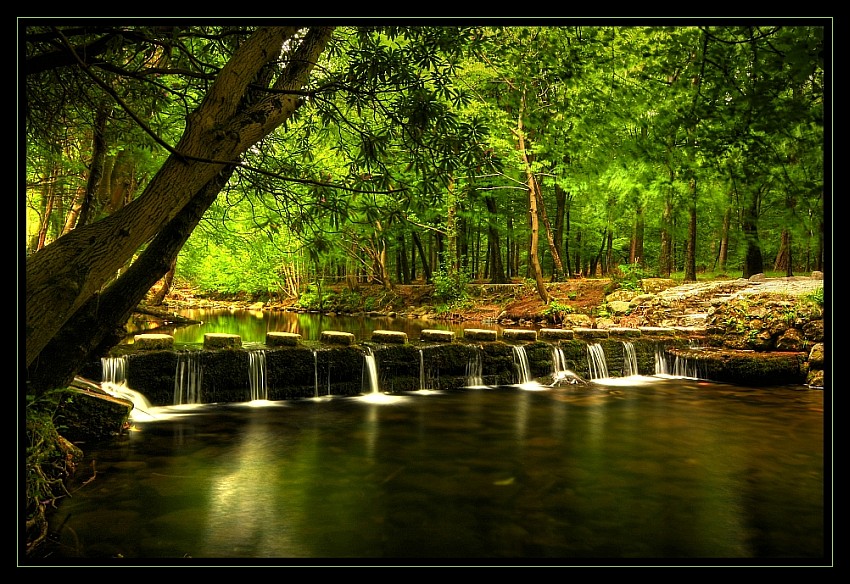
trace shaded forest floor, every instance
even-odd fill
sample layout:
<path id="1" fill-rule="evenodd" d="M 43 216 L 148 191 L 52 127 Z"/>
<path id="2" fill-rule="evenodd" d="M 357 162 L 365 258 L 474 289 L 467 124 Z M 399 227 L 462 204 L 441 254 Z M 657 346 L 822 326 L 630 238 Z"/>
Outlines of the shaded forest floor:
<path id="1" fill-rule="evenodd" d="M 316 297 L 310 300 L 293 298 L 280 300 L 246 295 L 202 295 L 185 288 L 176 288 L 166 297 L 165 304 L 170 310 L 185 308 L 259 308 L 259 302 L 266 310 L 285 310 L 299 308 L 329 312 L 352 312 L 361 311 L 386 313 L 391 312 L 436 315 L 457 320 L 488 320 L 501 316 L 516 320 L 535 318 L 546 307 L 533 284 L 527 281 L 520 283 L 505 284 L 473 283 L 468 285 L 465 301 L 452 303 L 437 297 L 434 286 L 425 284 L 394 285 L 390 291 L 377 284 L 360 284 L 353 290 L 345 285 L 330 285 L 323 290 L 321 307 Z M 546 284 L 552 301 L 571 308 L 573 313 L 588 314 L 604 302 L 606 292 L 610 292 L 611 280 L 607 278 L 581 278 Z"/>

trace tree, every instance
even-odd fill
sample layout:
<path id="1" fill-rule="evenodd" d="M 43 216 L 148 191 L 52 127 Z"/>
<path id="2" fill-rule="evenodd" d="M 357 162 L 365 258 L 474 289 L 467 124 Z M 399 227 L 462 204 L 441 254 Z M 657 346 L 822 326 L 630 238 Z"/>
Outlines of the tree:
<path id="1" fill-rule="evenodd" d="M 319 56 L 324 50 L 333 31 L 333 27 L 312 27 L 300 38 L 298 27 L 261 27 L 241 44 L 213 82 L 200 106 L 187 117 L 184 134 L 156 175 L 139 198 L 105 219 L 76 229 L 29 257 L 26 266 L 26 367 L 31 367 L 54 338 L 68 337 L 74 333 L 86 335 L 86 331 L 64 329 L 78 311 L 89 304 L 138 249 L 172 222 L 189 203 L 212 185 L 225 167 L 237 164 L 242 154 L 289 118 L 302 101 L 300 95 Z M 286 56 L 285 63 L 259 100 L 246 99 L 263 70 L 277 63 L 279 56 Z M 113 330 L 123 315 L 113 313 L 99 321 L 97 328 Z M 150 285 L 131 287 L 130 301 L 135 305 L 149 289 Z M 175 249 L 162 265 L 154 281 L 162 277 L 179 249 Z M 84 69 L 86 64 L 68 44 L 65 49 Z M 296 43 L 296 49 L 285 52 L 286 42 Z M 125 282 L 120 276 L 110 286 Z"/>

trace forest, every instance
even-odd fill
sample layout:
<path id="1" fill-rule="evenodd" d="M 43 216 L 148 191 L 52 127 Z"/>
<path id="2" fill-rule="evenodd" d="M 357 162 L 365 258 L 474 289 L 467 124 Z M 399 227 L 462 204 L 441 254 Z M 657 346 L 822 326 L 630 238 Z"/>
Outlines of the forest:
<path id="1" fill-rule="evenodd" d="M 163 295 L 176 279 L 204 291 L 296 297 L 313 285 L 428 282 L 452 288 L 470 282 L 533 281 L 543 302 L 549 302 L 545 282 L 635 268 L 660 277 L 681 271 L 688 282 L 707 270 L 745 277 L 769 270 L 789 275 L 825 269 L 825 211 L 832 198 L 824 184 L 831 22 L 814 19 L 746 21 L 723 24 L 671 21 L 641 25 L 561 23 L 557 26 L 325 26 L 247 26 L 242 21 L 184 25 L 155 22 L 128 26 L 100 20 L 47 25 L 36 19 L 19 23 L 23 188 L 26 334 L 28 392 L 63 385 L 82 361 L 98 356 L 117 342 L 117 330 L 157 282 Z"/>
<path id="2" fill-rule="evenodd" d="M 205 292 L 293 298 L 325 285 L 382 286 L 427 282 L 448 291 L 473 282 L 529 282 L 547 304 L 547 283 L 633 270 L 660 277 L 680 272 L 688 282 L 707 272 L 747 277 L 767 270 L 787 275 L 823 270 L 830 260 L 832 19 L 611 20 L 555 19 L 535 26 L 468 21 L 452 24 L 317 20 L 173 19 L 18 18 L 19 277 L 24 280 L 19 402 L 27 420 L 18 442 L 24 448 L 26 551 L 30 552 L 48 536 L 45 515 L 63 491 L 63 480 L 74 472 L 75 447 L 62 438 L 54 418 L 61 393 L 84 363 L 101 358 L 122 339 L 129 316 L 154 289 L 164 294 L 176 281 Z"/>

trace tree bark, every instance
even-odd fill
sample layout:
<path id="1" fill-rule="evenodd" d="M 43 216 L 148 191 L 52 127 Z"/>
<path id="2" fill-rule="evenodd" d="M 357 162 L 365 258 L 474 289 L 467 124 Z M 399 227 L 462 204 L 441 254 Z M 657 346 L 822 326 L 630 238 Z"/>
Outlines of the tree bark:
<path id="1" fill-rule="evenodd" d="M 529 219 L 531 228 L 529 250 L 529 262 L 536 285 L 539 297 L 547 305 L 550 299 L 543 277 L 538 254 L 539 222 L 537 204 L 538 199 L 536 183 L 527 154 L 523 126 L 523 120 L 525 101 L 524 93 L 522 99 L 522 104 L 519 110 L 516 134 L 518 142 L 518 146 L 524 161 L 529 199 Z"/>
<path id="2" fill-rule="evenodd" d="M 697 216 L 696 201 L 697 195 L 695 179 L 691 179 L 690 183 L 691 195 L 689 211 L 689 219 L 688 238 L 686 246 L 685 269 L 684 282 L 694 282 L 697 280 L 696 275 L 696 249 L 697 227 Z"/>
<path id="3" fill-rule="evenodd" d="M 285 91 L 301 89 L 332 34 L 333 27 L 311 28 L 283 73 L 274 84 L 275 91 L 247 108 L 241 108 L 242 100 L 259 71 L 279 57 L 283 44 L 297 32 L 298 27 L 264 27 L 257 30 L 234 54 L 215 80 L 201 105 L 187 117 L 186 129 L 178 145 L 139 197 L 115 213 L 95 223 L 78 228 L 28 258 L 26 266 L 25 306 L 26 364 L 28 368 L 74 314 L 89 302 L 141 246 L 169 224 L 195 196 L 227 166 L 235 164 L 245 151 L 288 119 L 299 105 L 299 98 Z"/>
<path id="4" fill-rule="evenodd" d="M 38 357 L 27 367 L 28 390 L 37 394 L 49 389 L 68 385 L 81 364 L 91 359 L 101 357 L 124 336 L 123 326 L 149 289 L 166 274 L 175 258 L 206 210 L 229 179 L 234 170 L 230 167 L 211 180 L 152 241 L 128 270 L 102 293 L 92 296 L 62 327 L 39 353 Z"/>

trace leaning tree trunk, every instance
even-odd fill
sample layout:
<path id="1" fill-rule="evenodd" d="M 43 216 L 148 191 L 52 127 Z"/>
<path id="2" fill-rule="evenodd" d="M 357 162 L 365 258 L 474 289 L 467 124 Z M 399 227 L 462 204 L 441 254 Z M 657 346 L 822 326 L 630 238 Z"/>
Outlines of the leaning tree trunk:
<path id="1" fill-rule="evenodd" d="M 279 57 L 282 46 L 298 32 L 299 27 L 261 27 L 238 48 L 212 85 L 201 105 L 187 117 L 186 129 L 177 146 L 140 196 L 117 212 L 102 220 L 75 230 L 28 258 L 26 268 L 25 308 L 26 364 L 28 368 L 74 314 L 89 302 L 139 248 L 169 224 L 191 200 L 227 166 L 236 163 L 244 152 L 287 120 L 300 104 L 300 98 L 292 92 L 302 88 L 332 33 L 333 27 L 311 28 L 285 70 L 273 85 L 273 91 L 246 109 L 241 107 L 243 98 L 260 71 Z"/>
<path id="2" fill-rule="evenodd" d="M 763 258 L 759 238 L 757 222 L 759 192 L 754 192 L 751 196 L 750 203 L 744 207 L 742 221 L 742 231 L 744 236 L 746 248 L 743 270 L 743 277 L 748 278 L 754 274 L 763 273 Z"/>
<path id="3" fill-rule="evenodd" d="M 689 222 L 688 237 L 686 246 L 685 269 L 684 282 L 694 282 L 697 280 L 696 275 L 696 248 L 697 228 L 696 189 L 696 182 L 693 178 L 690 182 L 691 196 L 691 202 L 689 210 Z"/>
<path id="4" fill-rule="evenodd" d="M 523 126 L 523 117 L 525 101 L 525 95 L 523 94 L 521 107 L 519 113 L 516 134 L 518 141 L 518 147 L 524 159 L 529 199 L 529 219 L 531 229 L 529 251 L 529 261 L 536 284 L 538 294 L 543 302 L 548 304 L 550 299 L 543 277 L 538 254 L 539 222 L 537 204 L 538 198 L 535 178 L 532 173 L 526 150 Z"/>
<path id="5" fill-rule="evenodd" d="M 125 336 L 123 326 L 146 293 L 169 269 L 177 255 L 206 210 L 229 179 L 234 169 L 231 165 L 206 185 L 154 239 L 125 272 L 102 293 L 94 296 L 68 320 L 27 368 L 28 391 L 38 394 L 48 389 L 69 385 L 80 364 L 104 354 Z"/>

